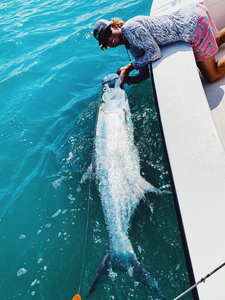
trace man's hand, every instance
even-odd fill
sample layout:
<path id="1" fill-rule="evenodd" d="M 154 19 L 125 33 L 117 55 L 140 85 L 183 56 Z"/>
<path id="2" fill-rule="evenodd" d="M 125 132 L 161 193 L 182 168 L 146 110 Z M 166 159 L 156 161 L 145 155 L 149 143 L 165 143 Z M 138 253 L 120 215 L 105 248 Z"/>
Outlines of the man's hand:
<path id="1" fill-rule="evenodd" d="M 133 69 L 134 71 L 134 68 L 132 64 L 129 64 L 125 66 L 120 68 L 117 72 L 118 75 L 120 75 L 121 83 L 122 84 L 126 83 L 128 82 L 129 74 Z"/>

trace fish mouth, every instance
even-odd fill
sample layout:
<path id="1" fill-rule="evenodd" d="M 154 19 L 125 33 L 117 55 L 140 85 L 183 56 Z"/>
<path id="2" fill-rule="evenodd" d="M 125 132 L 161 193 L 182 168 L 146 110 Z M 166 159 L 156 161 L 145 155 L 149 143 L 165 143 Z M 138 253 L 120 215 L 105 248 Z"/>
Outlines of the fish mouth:
<path id="1" fill-rule="evenodd" d="M 115 86 L 116 81 L 119 79 L 119 75 L 115 73 L 111 73 L 111 74 L 106 75 L 103 80 L 102 82 L 103 86 L 103 87 L 107 85 L 110 88 L 114 88 Z"/>

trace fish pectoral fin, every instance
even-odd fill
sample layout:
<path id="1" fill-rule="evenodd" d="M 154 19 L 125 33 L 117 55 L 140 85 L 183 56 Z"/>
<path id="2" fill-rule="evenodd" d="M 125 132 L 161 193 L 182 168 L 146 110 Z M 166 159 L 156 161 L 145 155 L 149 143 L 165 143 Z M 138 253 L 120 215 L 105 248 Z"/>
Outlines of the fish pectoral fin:
<path id="1" fill-rule="evenodd" d="M 142 177 L 141 177 L 139 182 L 139 186 L 141 189 L 142 190 L 145 192 L 153 192 L 157 194 L 162 194 L 162 192 L 158 189 L 153 186 L 153 185 L 148 182 Z"/>
<path id="2" fill-rule="evenodd" d="M 97 276 L 92 285 L 89 291 L 88 295 L 86 295 L 86 298 L 89 298 L 94 291 L 95 293 L 95 291 L 97 287 L 98 283 L 100 283 L 103 277 L 108 275 L 109 263 L 110 259 L 110 255 L 111 254 L 107 253 L 104 258 L 98 269 L 97 274 Z"/>
<path id="3" fill-rule="evenodd" d="M 87 170 L 82 176 L 79 184 L 77 190 L 79 192 L 81 191 L 83 186 L 87 181 L 92 180 L 95 178 L 94 168 L 92 162 L 89 167 L 88 166 Z"/>

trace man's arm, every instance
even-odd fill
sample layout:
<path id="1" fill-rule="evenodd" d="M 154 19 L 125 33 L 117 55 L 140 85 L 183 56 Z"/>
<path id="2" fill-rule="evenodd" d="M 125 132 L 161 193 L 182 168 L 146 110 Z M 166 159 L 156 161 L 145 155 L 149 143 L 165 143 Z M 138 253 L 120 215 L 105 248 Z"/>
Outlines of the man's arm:
<path id="1" fill-rule="evenodd" d="M 139 69 L 139 74 L 138 74 L 134 76 L 129 76 L 128 79 L 127 83 L 130 84 L 136 84 L 141 82 L 142 81 L 147 80 L 145 79 L 149 78 L 149 66 L 147 65 Z"/>

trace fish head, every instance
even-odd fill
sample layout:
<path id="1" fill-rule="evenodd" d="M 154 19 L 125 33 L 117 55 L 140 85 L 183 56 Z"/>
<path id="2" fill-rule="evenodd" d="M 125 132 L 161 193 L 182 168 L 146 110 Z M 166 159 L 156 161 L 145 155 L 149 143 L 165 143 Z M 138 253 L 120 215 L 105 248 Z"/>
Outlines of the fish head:
<path id="1" fill-rule="evenodd" d="M 128 103 L 128 99 L 125 91 L 121 86 L 121 82 L 120 78 L 118 74 L 113 73 L 104 77 L 102 84 L 103 84 L 103 92 L 102 101 L 104 104 L 104 106 L 102 110 L 107 113 L 111 113 L 120 111 L 121 110 L 127 111 L 129 108 Z"/>
<path id="2" fill-rule="evenodd" d="M 104 88 L 114 88 L 117 80 L 120 78 L 118 74 L 114 73 L 111 73 L 109 74 L 104 77 L 102 82 L 103 86 L 103 91 L 104 93 Z"/>

